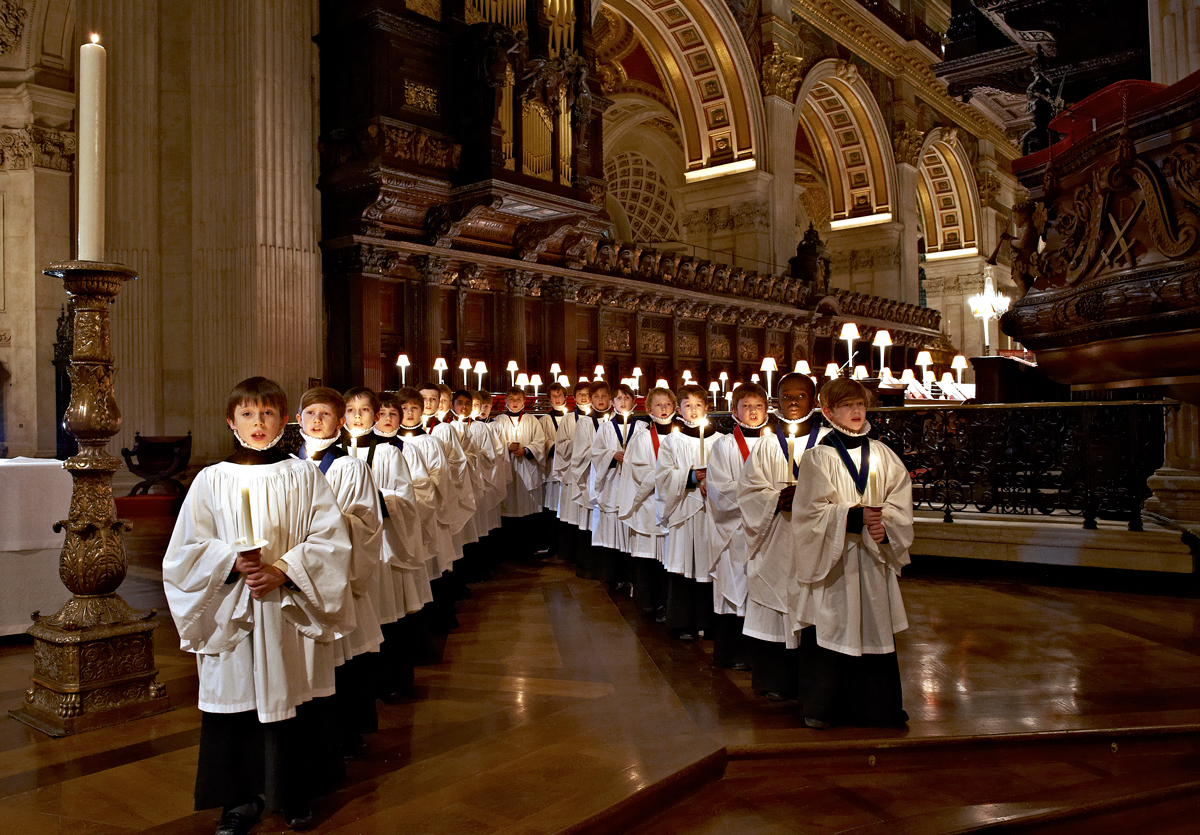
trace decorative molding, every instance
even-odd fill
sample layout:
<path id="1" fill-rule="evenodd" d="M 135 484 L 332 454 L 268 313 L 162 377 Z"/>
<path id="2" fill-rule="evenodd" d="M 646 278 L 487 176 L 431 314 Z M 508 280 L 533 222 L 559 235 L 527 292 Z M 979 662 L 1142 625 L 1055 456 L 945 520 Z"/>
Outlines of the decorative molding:
<path id="1" fill-rule="evenodd" d="M 788 53 L 780 44 L 775 44 L 774 51 L 763 59 L 761 84 L 763 96 L 777 96 L 790 102 L 794 100 L 796 89 L 808 68 L 803 57 Z"/>
<path id="2" fill-rule="evenodd" d="M 0 128 L 0 170 L 23 170 L 33 167 L 69 172 L 73 171 L 76 148 L 75 134 L 31 125 L 20 128 Z"/>
<path id="3" fill-rule="evenodd" d="M 1001 187 L 1001 182 L 998 176 L 984 168 L 977 170 L 977 185 L 980 197 L 981 206 L 986 209 L 998 195 Z"/>
<path id="4" fill-rule="evenodd" d="M 0 329 L 0 348 L 7 348 L 12 346 L 12 333 L 11 329 L 4 328 L 6 329 Z"/>
<path id="5" fill-rule="evenodd" d="M 16 52 L 22 41 L 26 19 L 28 13 L 18 0 L 0 0 L 0 55 Z"/>
<path id="6" fill-rule="evenodd" d="M 433 286 L 439 286 L 444 283 L 450 263 L 450 258 L 430 255 L 417 255 L 410 258 L 410 263 L 416 270 L 423 284 Z M 369 264 L 370 258 L 364 253 L 364 269 Z M 383 248 L 370 248 L 378 251 Z"/>
<path id="7" fill-rule="evenodd" d="M 603 344 L 603 350 L 610 352 L 627 352 L 631 351 L 631 334 L 629 328 L 617 327 L 609 327 L 604 331 Z"/>
<path id="8" fill-rule="evenodd" d="M 732 205 L 689 211 L 683 215 L 681 222 L 688 235 L 710 235 L 730 231 L 753 231 L 764 232 L 770 229 L 769 207 L 766 200 L 744 202 Z"/>
<path id="9" fill-rule="evenodd" d="M 700 357 L 700 340 L 699 336 L 685 333 L 677 335 L 677 351 L 680 356 L 690 358 L 696 358 Z"/>
<path id="10" fill-rule="evenodd" d="M 405 105 L 437 114 L 439 112 L 437 91 L 433 87 L 406 80 L 404 81 Z"/>
<path id="11" fill-rule="evenodd" d="M 442 20 L 442 15 L 441 0 L 405 0 L 405 6 L 408 10 L 429 18 L 440 21 Z M 471 6 L 468 2 L 467 7 Z"/>
<path id="12" fill-rule="evenodd" d="M 667 352 L 667 344 L 665 334 L 653 331 L 643 331 L 641 335 L 641 349 L 644 354 L 665 355 Z"/>
<path id="13" fill-rule="evenodd" d="M 915 128 L 905 127 L 897 130 L 893 140 L 893 145 L 896 161 L 905 164 L 915 167 L 918 165 L 924 136 L 924 132 Z"/>
<path id="14" fill-rule="evenodd" d="M 462 145 L 437 138 L 424 131 L 391 125 L 382 125 L 384 154 L 401 161 L 408 161 L 432 168 L 455 171 L 460 167 Z M 368 128 L 368 132 L 377 126 L 372 125 Z"/>

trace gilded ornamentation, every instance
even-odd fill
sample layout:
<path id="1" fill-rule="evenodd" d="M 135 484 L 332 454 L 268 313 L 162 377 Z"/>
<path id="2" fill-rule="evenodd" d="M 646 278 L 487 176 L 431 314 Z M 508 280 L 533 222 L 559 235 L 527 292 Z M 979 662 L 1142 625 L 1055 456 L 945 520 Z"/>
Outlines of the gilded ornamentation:
<path id="1" fill-rule="evenodd" d="M 439 113 L 437 92 L 433 87 L 406 80 L 404 85 L 405 105 L 427 111 L 435 114 Z"/>
<path id="2" fill-rule="evenodd" d="M 409 129 L 391 125 L 383 125 L 383 148 L 386 155 L 401 161 L 408 161 L 432 168 L 458 171 L 461 158 L 462 145 L 433 137 L 424 131 Z"/>
<path id="3" fill-rule="evenodd" d="M 794 99 L 797 84 L 802 80 L 805 70 L 805 63 L 802 58 L 788 53 L 777 43 L 774 51 L 762 60 L 762 90 L 764 96 L 776 96 L 790 101 Z"/>
<path id="4" fill-rule="evenodd" d="M 507 291 L 513 296 L 524 296 L 528 295 L 534 286 L 536 280 L 536 276 L 533 272 L 524 270 L 506 270 L 503 277 Z"/>
<path id="5" fill-rule="evenodd" d="M 411 257 L 410 262 L 417 271 L 423 284 L 430 285 L 441 285 L 450 266 L 450 260 L 444 257 L 429 255 L 419 255 Z"/>
<path id="6" fill-rule="evenodd" d="M 423 16 L 440 21 L 442 17 L 441 0 L 405 0 L 405 5 L 407 9 Z"/>
<path id="7" fill-rule="evenodd" d="M 726 360 L 730 359 L 731 351 L 731 341 L 727 336 L 715 335 L 709 339 L 710 354 L 713 359 L 722 360 Z"/>
<path id="8" fill-rule="evenodd" d="M 665 355 L 667 351 L 665 334 L 658 332 L 650 331 L 646 331 L 641 334 L 641 348 L 643 353 L 658 355 Z"/>
<path id="9" fill-rule="evenodd" d="M 604 335 L 603 347 L 605 351 L 612 352 L 627 352 L 631 350 L 631 337 L 629 329 L 618 327 L 612 327 L 605 330 Z"/>
<path id="10" fill-rule="evenodd" d="M 159 712 L 169 707 L 154 664 L 152 638 L 155 611 L 139 611 L 130 607 L 116 592 L 127 571 L 122 533 L 131 527 L 117 517 L 111 487 L 112 474 L 122 465 L 104 449 L 122 422 L 113 393 L 113 362 L 108 311 L 123 282 L 137 276 L 121 265 L 74 261 L 54 264 L 44 272 L 62 279 L 74 311 L 74 336 L 69 368 L 73 391 L 63 424 L 79 443 L 79 452 L 64 463 L 74 482 L 68 519 L 55 524 L 55 531 L 66 530 L 60 561 L 60 577 L 73 596 L 52 616 L 33 612 L 34 671 L 25 702 L 14 717 L 56 737 Z"/>
<path id="11" fill-rule="evenodd" d="M 977 172 L 977 181 L 981 204 L 985 208 L 989 206 L 999 193 L 1001 186 L 1001 181 L 994 173 L 980 168 Z"/>
<path id="12" fill-rule="evenodd" d="M 1161 170 L 1164 175 L 1174 181 L 1176 187 L 1183 199 L 1184 204 L 1195 214 L 1200 215 L 1200 145 L 1184 142 L 1173 150 L 1163 161 Z"/>
<path id="13" fill-rule="evenodd" d="M 679 355 L 690 358 L 696 358 L 700 356 L 700 340 L 699 336 L 690 334 L 681 334 L 677 336 L 677 350 Z"/>
<path id="14" fill-rule="evenodd" d="M 924 137 L 924 132 L 912 127 L 905 127 L 897 130 L 893 140 L 893 146 L 897 162 L 916 167 L 919 160 L 920 152 Z"/>

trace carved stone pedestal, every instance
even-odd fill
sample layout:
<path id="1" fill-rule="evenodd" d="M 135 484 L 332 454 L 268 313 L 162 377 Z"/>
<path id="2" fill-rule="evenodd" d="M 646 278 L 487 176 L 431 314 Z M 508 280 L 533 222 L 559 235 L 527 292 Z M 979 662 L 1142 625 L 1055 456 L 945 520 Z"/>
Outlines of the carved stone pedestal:
<path id="1" fill-rule="evenodd" d="M 130 268 L 115 264 L 76 261 L 53 264 L 44 273 L 61 278 L 74 306 L 74 342 L 70 362 L 71 398 L 63 423 L 79 444 L 79 453 L 64 462 L 74 481 L 69 518 L 55 525 L 55 530 L 67 530 L 60 559 L 60 578 L 74 596 L 50 617 L 35 612 L 29 633 L 34 639 L 34 670 L 24 704 L 10 715 L 52 736 L 62 736 L 161 712 L 171 708 L 163 685 L 157 683 L 152 638 L 155 611 L 135 611 L 115 593 L 126 575 L 126 557 L 121 533 L 129 524 L 117 519 L 111 486 L 112 475 L 122 464 L 104 449 L 111 437 L 119 430 L 121 419 L 114 395 L 109 307 L 124 281 L 138 277 Z"/>
<path id="2" fill-rule="evenodd" d="M 1166 411 L 1166 436 L 1164 466 L 1156 471 L 1146 482 L 1154 493 L 1144 504 L 1145 510 L 1166 517 L 1195 533 L 1200 533 L 1200 407 L 1190 403 L 1183 403 L 1177 408 Z"/>

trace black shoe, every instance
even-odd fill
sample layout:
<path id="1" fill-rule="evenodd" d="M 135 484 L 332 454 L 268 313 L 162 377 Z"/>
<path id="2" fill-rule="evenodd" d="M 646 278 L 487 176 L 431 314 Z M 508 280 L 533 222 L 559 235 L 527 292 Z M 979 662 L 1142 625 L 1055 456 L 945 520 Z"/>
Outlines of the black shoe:
<path id="1" fill-rule="evenodd" d="M 777 702 L 786 700 L 784 695 L 777 691 L 768 691 L 763 694 L 765 698 L 771 701 Z"/>
<path id="2" fill-rule="evenodd" d="M 829 729 L 833 726 L 831 723 L 826 721 L 807 717 L 804 720 L 806 726 L 810 728 L 824 730 Z"/>
<path id="3" fill-rule="evenodd" d="M 667 619 L 665 607 L 659 607 L 655 618 L 655 622 L 661 624 L 665 624 Z"/>
<path id="4" fill-rule="evenodd" d="M 751 670 L 751 665 L 743 661 L 735 661 L 730 667 L 735 671 L 745 672 Z"/>
<path id="5" fill-rule="evenodd" d="M 253 804 L 246 804 L 223 811 L 219 824 L 215 831 L 215 835 L 246 835 L 259 820 L 265 804 L 260 798 L 256 798 Z M 254 811 L 249 811 L 252 805 Z"/>
<path id="6" fill-rule="evenodd" d="M 298 810 L 285 810 L 284 814 L 287 825 L 290 829 L 299 831 L 308 829 L 314 824 L 314 816 L 310 808 L 305 808 Z"/>
<path id="7" fill-rule="evenodd" d="M 697 635 L 694 631 L 682 630 L 677 635 L 678 639 L 685 642 L 693 642 L 697 640 Z"/>

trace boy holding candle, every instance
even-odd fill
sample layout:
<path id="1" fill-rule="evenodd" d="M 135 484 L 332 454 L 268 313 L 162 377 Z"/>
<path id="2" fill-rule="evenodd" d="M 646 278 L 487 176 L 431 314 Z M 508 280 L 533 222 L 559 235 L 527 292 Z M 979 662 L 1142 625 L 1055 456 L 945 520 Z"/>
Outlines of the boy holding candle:
<path id="1" fill-rule="evenodd" d="M 543 479 L 542 463 L 545 458 L 547 447 L 546 439 L 540 423 L 534 416 L 525 414 L 526 396 L 522 388 L 511 387 L 505 392 L 506 412 L 496 418 L 495 427 L 503 446 L 512 477 L 506 497 L 500 508 L 506 531 L 507 551 L 523 556 L 531 556 L 536 537 L 530 523 L 534 521 L 541 508 Z"/>
<path id="2" fill-rule="evenodd" d="M 551 411 L 539 417 L 547 442 L 544 476 L 542 523 L 546 532 L 545 539 L 548 545 L 549 555 L 553 556 L 558 549 L 562 538 L 557 528 L 562 523 L 556 518 L 562 489 L 561 477 L 554 470 L 555 444 L 559 426 L 567 417 L 566 403 L 567 397 L 566 391 L 560 383 L 552 382 L 547 390 Z"/>
<path id="3" fill-rule="evenodd" d="M 577 576 L 593 579 L 602 579 L 596 564 L 597 555 L 592 553 L 592 542 L 594 537 L 592 513 L 593 507 L 593 471 L 590 450 L 600 425 L 611 418 L 611 388 L 603 379 L 594 380 L 589 389 L 590 410 L 584 418 L 578 422 L 572 442 L 572 458 L 568 475 L 579 506 L 577 525 L 582 534 L 576 552 Z"/>
<path id="4" fill-rule="evenodd" d="M 706 478 L 708 522 L 712 563 L 710 573 L 713 583 L 713 662 L 715 666 L 749 669 L 749 660 L 742 652 L 741 642 L 746 602 L 746 562 L 748 556 L 737 492 L 739 477 L 753 449 L 765 441 L 771 430 L 768 424 L 768 399 L 766 391 L 756 384 L 750 382 L 735 389 L 732 400 L 735 424 L 733 432 L 720 438 L 714 444 Z"/>
<path id="5" fill-rule="evenodd" d="M 668 530 L 665 558 L 668 581 L 666 622 L 668 630 L 684 641 L 694 641 L 708 628 L 713 612 L 710 571 L 712 564 L 706 514 L 706 487 L 707 462 L 712 445 L 722 435 L 707 424 L 707 393 L 699 385 L 685 385 L 678 392 L 678 416 L 674 431 L 661 441 L 655 476 L 656 521 Z"/>
<path id="6" fill-rule="evenodd" d="M 619 517 L 619 487 L 628 441 L 638 422 L 633 416 L 636 399 L 631 387 L 622 383 L 614 387 L 613 407 L 614 415 L 611 420 L 601 423 L 591 445 L 589 453 L 592 471 L 590 485 L 592 524 L 592 544 L 591 555 L 596 579 L 604 581 L 614 588 L 619 579 L 628 578 L 629 528 Z"/>
<path id="7" fill-rule="evenodd" d="M 827 728 L 835 724 L 894 726 L 907 722 L 893 634 L 908 627 L 898 583 L 899 571 L 910 562 L 908 550 L 913 538 L 911 484 L 906 467 L 888 446 L 868 439 L 867 407 L 870 395 L 858 381 L 838 377 L 821 390 L 821 410 L 833 429 L 801 462 L 793 504 L 792 525 L 796 556 L 796 576 L 787 599 L 792 628 L 800 633 L 800 711 L 808 727 Z"/>
<path id="8" fill-rule="evenodd" d="M 678 403 L 674 392 L 666 388 L 653 388 L 648 392 L 645 402 L 650 421 L 637 423 L 626 449 L 625 459 L 621 468 L 619 491 L 619 518 L 627 523 L 630 531 L 630 548 L 634 569 L 634 601 L 645 615 L 654 616 L 661 610 L 665 623 L 665 573 L 666 529 L 656 521 L 654 501 L 655 474 L 661 443 L 672 430 Z"/>
<path id="9" fill-rule="evenodd" d="M 562 484 L 557 515 L 564 527 L 560 529 L 560 556 L 570 561 L 575 561 L 585 538 L 580 534 L 578 523 L 582 511 L 578 501 L 578 485 L 570 478 L 574 436 L 580 421 L 584 419 L 590 410 L 590 388 L 587 382 L 579 382 L 574 387 L 575 410 L 560 423 L 554 442 L 554 459 L 551 470 L 551 478 L 557 478 Z"/>
<path id="10" fill-rule="evenodd" d="M 829 430 L 823 426 L 815 402 L 815 387 L 810 376 L 790 372 L 779 381 L 779 405 L 768 442 L 754 446 L 738 480 L 738 498 L 747 550 L 747 595 L 743 637 L 753 670 L 752 688 L 774 700 L 796 697 L 798 643 L 787 622 L 787 590 L 795 571 L 795 548 L 792 537 L 792 505 L 799 462 Z"/>
<path id="11" fill-rule="evenodd" d="M 304 443 L 296 457 L 309 462 L 321 471 L 333 489 L 352 542 L 351 582 L 356 628 L 347 635 L 341 635 L 335 643 L 335 694 L 343 751 L 348 755 L 360 754 L 364 747 L 362 735 L 378 730 L 374 688 L 377 654 L 383 639 L 376 603 L 384 586 L 391 593 L 391 568 L 381 559 L 383 520 L 379 495 L 367 462 L 348 455 L 336 444 L 344 419 L 345 403 L 341 394 L 331 388 L 317 387 L 302 394 L 297 420 Z"/>
<path id="12" fill-rule="evenodd" d="M 433 598 L 421 550 L 420 518 L 408 465 L 399 449 L 374 430 L 380 405 L 377 394 L 370 388 L 354 387 L 344 393 L 346 422 L 340 440 L 340 446 L 349 455 L 367 462 L 379 494 L 384 521 L 381 557 L 390 566 L 391 600 L 387 599 L 387 588 L 382 588 L 378 609 L 385 641 L 381 651 L 379 694 L 386 702 L 398 701 L 412 693 L 414 661 L 411 644 L 412 623 L 403 623 L 406 615 L 419 611 Z"/>
<path id="13" fill-rule="evenodd" d="M 245 835 L 266 808 L 283 809 L 288 825 L 299 830 L 312 824 L 311 800 L 332 787 L 342 769 L 326 698 L 335 692 L 333 641 L 355 629 L 351 572 L 351 540 L 332 488 L 317 468 L 277 450 L 287 418 L 287 397 L 274 381 L 255 376 L 239 383 L 228 397 L 226 417 L 240 448 L 229 459 L 201 470 L 189 489 L 163 560 L 164 587 L 183 650 L 196 654 L 199 680 L 198 705 L 202 713 L 195 800 L 197 810 L 221 806 L 220 835 Z"/>

